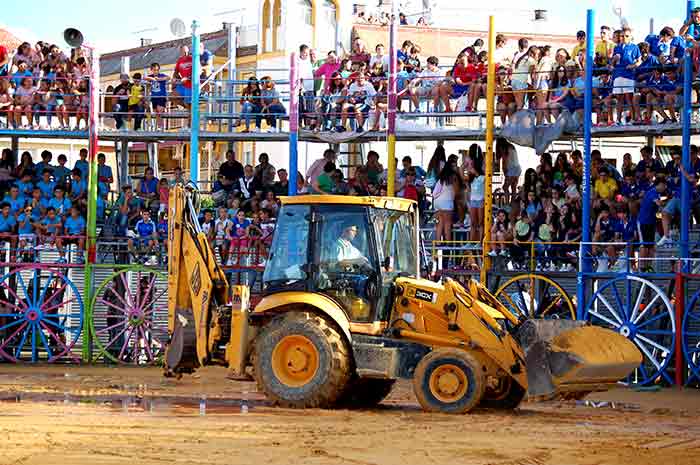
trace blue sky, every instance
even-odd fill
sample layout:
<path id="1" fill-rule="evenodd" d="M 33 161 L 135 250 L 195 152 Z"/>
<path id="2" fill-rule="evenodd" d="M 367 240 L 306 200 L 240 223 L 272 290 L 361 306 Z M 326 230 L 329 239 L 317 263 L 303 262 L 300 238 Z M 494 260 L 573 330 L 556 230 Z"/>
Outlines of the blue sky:
<path id="1" fill-rule="evenodd" d="M 221 0 L 172 0 L 144 2 L 125 2 L 126 8 L 117 8 L 114 3 L 99 2 L 94 0 L 72 0 L 69 4 L 61 5 L 54 0 L 3 0 L 1 23 L 20 38 L 32 41 L 41 39 L 62 44 L 62 31 L 67 27 L 76 27 L 82 30 L 87 38 L 105 52 L 137 45 L 141 36 L 162 40 L 170 38 L 168 23 L 172 17 L 181 17 L 189 27 L 192 19 L 205 20 L 204 32 L 215 29 L 223 20 L 233 20 L 232 16 L 214 16 L 218 13 L 238 9 L 242 2 L 233 2 Z M 579 29 L 585 29 L 585 10 L 593 7 L 597 12 L 597 26 L 604 23 L 615 27 L 618 23 L 612 13 L 612 4 L 617 3 L 623 7 L 624 13 L 640 40 L 649 31 L 649 17 L 654 17 L 656 31 L 667 24 L 678 30 L 683 18 L 686 6 L 686 0 L 612 0 L 559 1 L 543 0 L 535 1 L 521 0 L 516 4 L 519 9 L 547 9 L 552 32 L 571 30 L 572 35 Z M 498 18 L 513 2 L 509 0 L 493 0 L 488 3 L 494 5 L 498 29 Z M 138 32 L 155 26 L 159 31 Z M 375 0 L 367 0 L 366 4 L 374 4 Z M 547 32 L 547 24 L 541 31 Z"/>

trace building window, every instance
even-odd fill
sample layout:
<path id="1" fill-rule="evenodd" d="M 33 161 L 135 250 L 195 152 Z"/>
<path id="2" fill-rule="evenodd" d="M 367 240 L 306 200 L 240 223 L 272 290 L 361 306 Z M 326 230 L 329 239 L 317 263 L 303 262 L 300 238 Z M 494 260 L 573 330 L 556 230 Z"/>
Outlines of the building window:
<path id="1" fill-rule="evenodd" d="M 336 34 L 337 27 L 338 9 L 337 5 L 334 0 L 321 0 L 319 19 L 319 30 L 320 34 L 317 35 L 317 46 L 325 52 L 331 50 L 335 50 Z"/>
<path id="2" fill-rule="evenodd" d="M 264 53 L 269 51 L 270 42 L 269 38 L 270 34 L 270 0 L 265 0 L 263 4 L 262 15 L 262 47 Z"/>
<path id="3" fill-rule="evenodd" d="M 274 0 L 274 4 L 273 8 L 272 17 L 273 30 L 272 35 L 272 46 L 273 50 L 281 50 L 283 41 L 282 41 L 280 36 L 281 32 L 281 4 L 282 0 Z"/>
<path id="4" fill-rule="evenodd" d="M 302 12 L 302 18 L 304 19 L 304 23 L 308 26 L 314 26 L 313 4 L 311 0 L 301 0 L 299 2 Z"/>

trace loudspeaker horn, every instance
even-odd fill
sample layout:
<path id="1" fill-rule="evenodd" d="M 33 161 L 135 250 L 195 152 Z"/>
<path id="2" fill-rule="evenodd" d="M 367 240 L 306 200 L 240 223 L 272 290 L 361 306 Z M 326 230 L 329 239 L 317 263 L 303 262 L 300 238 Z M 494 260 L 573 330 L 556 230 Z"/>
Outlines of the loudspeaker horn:
<path id="1" fill-rule="evenodd" d="M 68 28 L 64 30 L 64 39 L 67 44 L 73 48 L 78 48 L 82 46 L 84 40 L 83 35 L 78 29 L 72 28 Z"/>

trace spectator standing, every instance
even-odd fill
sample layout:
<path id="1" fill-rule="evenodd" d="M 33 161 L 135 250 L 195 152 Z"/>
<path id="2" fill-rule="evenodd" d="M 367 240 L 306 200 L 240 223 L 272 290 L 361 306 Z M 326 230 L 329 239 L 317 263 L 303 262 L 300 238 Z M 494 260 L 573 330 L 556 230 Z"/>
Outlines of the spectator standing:
<path id="1" fill-rule="evenodd" d="M 140 181 L 138 191 L 139 196 L 144 202 L 144 208 L 148 210 L 156 210 L 155 206 L 159 206 L 160 202 L 159 187 L 159 180 L 155 177 L 153 168 L 147 167 L 145 171 L 144 178 Z"/>
<path id="2" fill-rule="evenodd" d="M 162 114 L 166 111 L 167 103 L 167 84 L 169 80 L 168 76 L 160 72 L 160 64 L 155 62 L 150 65 L 150 73 L 145 77 L 145 81 L 150 85 L 150 101 L 152 110 L 156 115 L 156 128 L 160 130 L 166 129 L 163 123 Z"/>
<path id="3" fill-rule="evenodd" d="M 113 106 L 113 115 L 116 123 L 116 127 L 118 130 L 127 129 L 124 125 L 124 118 L 128 113 L 129 97 L 131 84 L 130 83 L 130 79 L 128 74 L 124 73 L 120 75 L 120 84 L 114 88 L 114 95 L 116 96 L 116 100 Z"/>
<path id="4" fill-rule="evenodd" d="M 72 172 L 65 166 L 67 162 L 67 158 L 65 154 L 60 154 L 57 159 L 58 163 L 58 166 L 53 167 L 53 177 L 56 183 L 62 185 L 66 185 L 70 180 L 71 175 L 72 177 Z M 85 179 L 82 175 L 81 171 L 81 178 Z"/>
<path id="5" fill-rule="evenodd" d="M 140 131 L 145 112 L 145 87 L 142 81 L 142 77 L 141 73 L 134 73 L 133 78 L 133 82 L 129 90 L 128 107 L 130 116 L 134 118 L 134 122 L 133 129 L 136 131 Z"/>
<path id="6" fill-rule="evenodd" d="M 464 189 L 462 178 L 449 162 L 439 174 L 433 193 L 433 203 L 437 218 L 435 241 L 439 242 L 452 241 L 452 225 L 454 220 L 456 201 L 456 195 Z"/>
<path id="7" fill-rule="evenodd" d="M 299 48 L 298 67 L 299 77 L 301 85 L 300 114 L 300 120 L 313 126 L 313 118 L 311 117 L 315 110 L 315 87 L 313 67 L 309 54 L 309 47 L 303 43 Z"/>
<path id="8" fill-rule="evenodd" d="M 337 55 L 334 51 L 329 51 L 325 62 L 315 71 L 314 75 L 315 79 L 321 81 L 321 87 L 324 91 L 328 90 L 331 84 L 333 74 L 339 71 L 340 66 Z"/>
<path id="9" fill-rule="evenodd" d="M 254 174 L 257 185 L 266 190 L 272 189 L 275 181 L 276 171 L 275 167 L 269 163 L 269 157 L 267 153 L 261 153 L 259 157 L 259 164 L 255 167 Z"/>
<path id="10" fill-rule="evenodd" d="M 243 177 L 244 173 L 244 168 L 242 164 L 235 159 L 235 152 L 232 150 L 227 150 L 226 155 L 226 161 L 220 165 L 218 173 L 226 182 L 232 185 L 237 183 L 239 179 Z"/>
<path id="11" fill-rule="evenodd" d="M 613 76 L 613 94 L 622 100 L 618 104 L 618 123 L 623 124 L 624 122 L 623 116 L 626 110 L 631 110 L 628 121 L 636 121 L 639 119 L 633 107 L 633 100 L 635 88 L 635 79 L 636 69 L 641 63 L 641 53 L 637 45 L 632 42 L 632 31 L 628 26 L 622 29 L 622 43 L 616 47 L 612 59 L 612 64 L 615 66 Z"/>
<path id="12" fill-rule="evenodd" d="M 111 167 L 106 164 L 106 157 L 104 153 L 98 153 L 97 157 L 98 165 L 98 183 L 102 185 L 97 187 L 107 192 L 111 191 L 111 186 L 114 181 L 113 174 Z M 88 179 L 87 177 L 84 179 Z"/>
<path id="13" fill-rule="evenodd" d="M 656 215 L 662 205 L 661 197 L 666 191 L 666 182 L 664 178 L 657 178 L 652 188 L 645 193 L 641 201 L 638 219 L 639 229 L 639 233 L 642 243 L 639 254 L 641 272 L 649 272 L 654 270 L 653 264 L 649 260 L 653 258 L 655 254 L 657 222 Z"/>

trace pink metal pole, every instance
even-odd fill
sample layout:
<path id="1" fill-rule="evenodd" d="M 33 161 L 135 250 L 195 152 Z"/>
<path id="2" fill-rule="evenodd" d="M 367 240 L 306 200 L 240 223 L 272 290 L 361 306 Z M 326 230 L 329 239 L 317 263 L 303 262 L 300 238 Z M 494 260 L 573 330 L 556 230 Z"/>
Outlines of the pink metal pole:
<path id="1" fill-rule="evenodd" d="M 297 53 L 292 53 L 290 57 L 290 73 L 289 77 L 290 95 L 289 124 L 289 181 L 288 192 L 290 196 L 297 195 L 298 153 L 298 137 L 299 101 L 297 63 Z"/>

